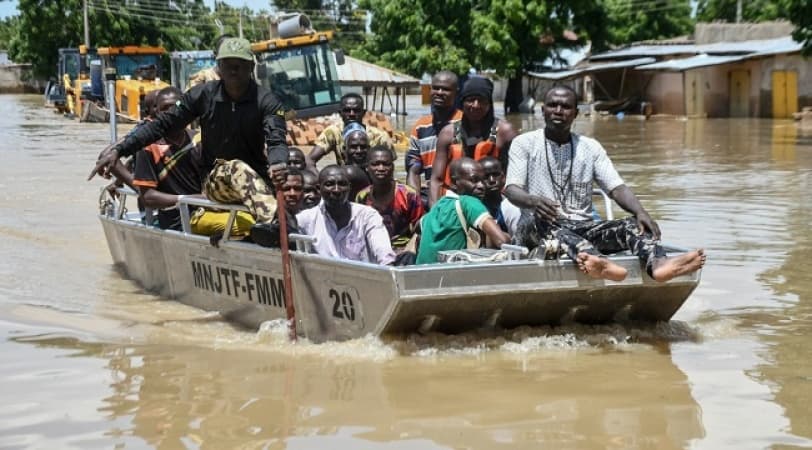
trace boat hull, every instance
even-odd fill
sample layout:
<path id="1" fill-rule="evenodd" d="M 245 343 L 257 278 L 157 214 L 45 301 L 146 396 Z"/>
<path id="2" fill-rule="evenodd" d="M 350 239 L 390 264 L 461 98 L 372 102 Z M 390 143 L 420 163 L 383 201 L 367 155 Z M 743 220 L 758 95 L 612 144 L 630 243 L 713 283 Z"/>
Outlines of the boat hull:
<path id="1" fill-rule="evenodd" d="M 623 282 L 596 280 L 583 275 L 571 261 L 512 260 L 499 262 L 438 264 L 400 268 L 326 258 L 314 254 L 291 252 L 292 284 L 298 334 L 315 342 L 350 339 L 368 335 L 401 335 L 416 332 L 460 333 L 485 327 L 505 328 L 578 322 L 592 324 L 629 321 L 653 322 L 669 320 L 700 282 L 700 272 L 679 277 L 666 283 L 656 283 L 643 271 L 637 258 L 630 256 L 612 257 L 630 272 Z M 138 222 L 101 215 L 101 221 L 114 262 L 122 268 L 125 274 L 150 292 L 210 311 L 217 311 L 227 319 L 255 329 L 264 321 L 286 318 L 285 313 L 280 251 L 237 241 L 225 242 L 214 248 L 207 237 L 147 227 Z"/>

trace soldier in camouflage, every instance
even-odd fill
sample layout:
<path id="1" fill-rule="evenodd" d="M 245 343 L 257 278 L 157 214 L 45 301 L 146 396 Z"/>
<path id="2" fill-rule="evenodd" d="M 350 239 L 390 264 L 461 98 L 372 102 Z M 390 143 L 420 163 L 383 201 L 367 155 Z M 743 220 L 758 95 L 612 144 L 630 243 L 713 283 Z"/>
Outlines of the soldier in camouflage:
<path id="1" fill-rule="evenodd" d="M 196 86 L 184 94 L 176 106 L 156 116 L 155 120 L 140 127 L 120 143 L 102 152 L 89 178 L 97 174 L 106 175 L 111 167 L 120 157 L 132 154 L 173 130 L 182 129 L 195 119 L 199 119 L 202 131 L 201 150 L 203 173 L 207 173 L 203 185 L 204 192 L 209 199 L 225 203 L 241 203 L 247 206 L 258 223 L 271 223 L 276 211 L 276 203 L 270 183 L 280 186 L 286 179 L 288 153 L 283 105 L 270 91 L 260 86 L 251 78 L 254 62 L 249 41 L 238 38 L 228 38 L 220 45 L 217 58 L 221 79 Z"/>

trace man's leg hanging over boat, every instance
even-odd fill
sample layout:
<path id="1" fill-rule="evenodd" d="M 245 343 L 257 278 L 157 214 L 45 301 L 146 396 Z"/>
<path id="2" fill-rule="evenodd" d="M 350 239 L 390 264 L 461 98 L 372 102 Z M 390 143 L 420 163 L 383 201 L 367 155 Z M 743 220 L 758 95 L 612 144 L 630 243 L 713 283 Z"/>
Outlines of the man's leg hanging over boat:
<path id="1" fill-rule="evenodd" d="M 659 282 L 664 282 L 679 276 L 694 272 L 704 265 L 706 257 L 703 249 L 694 250 L 674 257 L 668 257 L 662 245 L 649 233 L 641 233 L 634 216 L 623 219 L 601 222 L 590 228 L 582 231 L 586 239 L 595 244 L 600 252 L 609 254 L 625 250 L 629 250 L 639 258 L 649 276 Z"/>
<path id="2" fill-rule="evenodd" d="M 600 279 L 606 279 L 614 281 L 621 281 L 625 279 L 627 275 L 627 270 L 621 266 L 614 263 L 599 252 L 591 242 L 566 227 L 561 227 L 553 231 L 554 236 L 558 239 L 570 258 L 574 261 L 583 273 L 593 278 Z"/>

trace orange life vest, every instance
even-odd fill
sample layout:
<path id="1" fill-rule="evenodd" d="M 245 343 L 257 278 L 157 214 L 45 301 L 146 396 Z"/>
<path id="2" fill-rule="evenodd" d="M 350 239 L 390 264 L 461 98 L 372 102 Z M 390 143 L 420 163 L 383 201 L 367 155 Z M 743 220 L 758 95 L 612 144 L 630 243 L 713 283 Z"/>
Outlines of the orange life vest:
<path id="1" fill-rule="evenodd" d="M 462 143 L 461 126 L 461 122 L 454 122 L 455 130 L 454 139 L 449 146 L 449 158 L 445 170 L 444 185 L 443 187 L 447 189 L 451 185 L 450 170 L 450 166 L 453 161 L 461 158 L 467 156 L 477 161 L 487 156 L 499 158 L 500 150 L 496 144 L 498 121 L 494 124 L 487 139 L 479 142 L 475 145 L 471 153 L 467 154 Z"/>

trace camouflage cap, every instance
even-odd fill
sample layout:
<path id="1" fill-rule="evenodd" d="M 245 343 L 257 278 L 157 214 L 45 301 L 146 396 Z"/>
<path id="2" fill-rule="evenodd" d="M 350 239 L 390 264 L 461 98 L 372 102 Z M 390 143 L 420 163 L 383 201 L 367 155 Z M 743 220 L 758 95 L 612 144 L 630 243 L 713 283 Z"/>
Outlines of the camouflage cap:
<path id="1" fill-rule="evenodd" d="M 251 50 L 251 46 L 248 40 L 240 38 L 227 38 L 221 43 L 217 53 L 217 60 L 231 58 L 235 58 L 250 61 L 254 60 Z"/>

